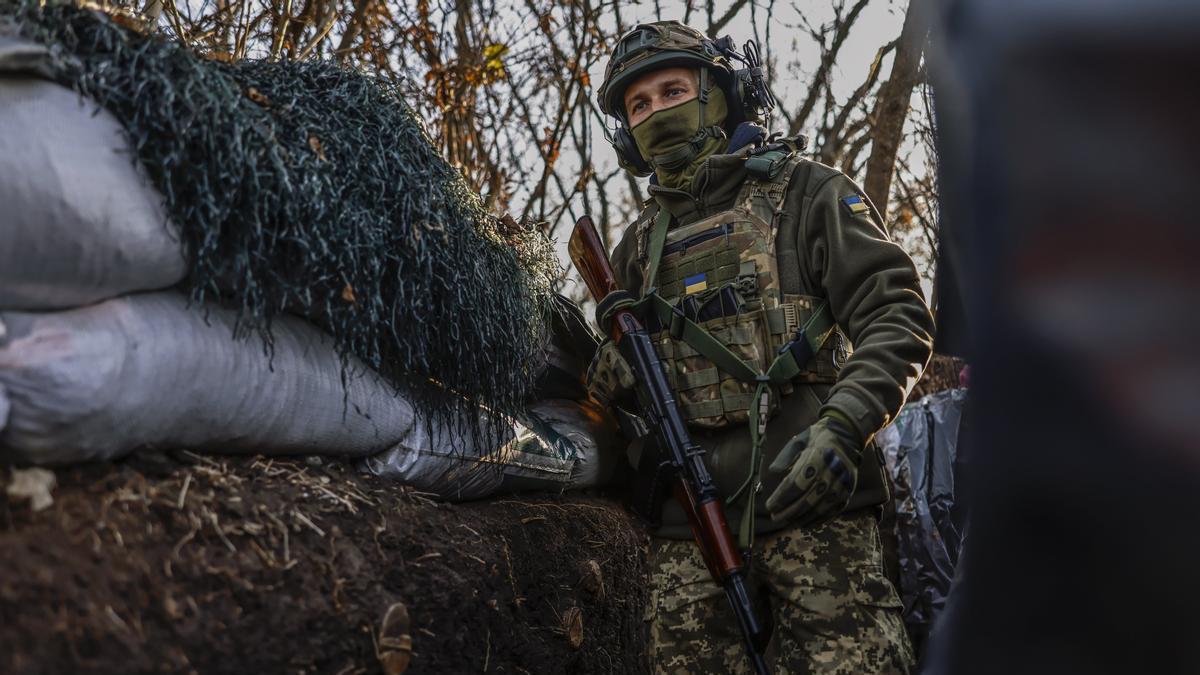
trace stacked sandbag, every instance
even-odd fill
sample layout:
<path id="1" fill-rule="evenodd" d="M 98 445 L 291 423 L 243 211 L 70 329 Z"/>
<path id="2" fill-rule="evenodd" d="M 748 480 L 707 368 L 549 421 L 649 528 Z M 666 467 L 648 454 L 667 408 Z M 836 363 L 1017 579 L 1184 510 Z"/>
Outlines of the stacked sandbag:
<path id="1" fill-rule="evenodd" d="M 74 8 L 22 3 L 13 24 L 0 15 L 0 298 L 0 463 L 51 465 L 111 459 L 145 448 L 182 448 L 219 453 L 320 454 L 366 458 L 364 469 L 448 498 L 476 498 L 520 489 L 563 489 L 595 485 L 608 474 L 598 438 L 613 437 L 596 410 L 567 399 L 583 397 L 580 376 L 595 341 L 562 323 L 580 320 L 542 289 L 546 250 L 522 232 L 499 233 L 391 90 L 326 64 L 213 64 Z M 393 154 L 347 154 L 365 141 L 352 134 L 384 127 Z M 379 123 L 338 120 L 337 97 L 359 97 L 354 110 Z M 462 394 L 523 421 L 514 425 L 504 414 L 484 414 Z M 170 87 L 186 86 L 199 100 L 175 99 Z M 365 212 L 360 205 L 403 204 L 392 211 Z M 228 154 L 244 144 L 248 162 Z M 529 396 L 547 398 L 516 411 Z M 399 186 L 377 189 L 390 174 Z M 142 89 L 142 70 L 154 76 Z M 429 387 L 430 379 L 455 387 Z"/>
<path id="2" fill-rule="evenodd" d="M 194 301 L 235 308 L 241 327 L 269 340 L 273 318 L 289 313 L 304 316 L 330 335 L 340 357 L 354 356 L 394 383 L 433 381 L 442 386 L 410 389 L 409 397 L 426 414 L 474 422 L 470 409 L 477 404 L 504 414 L 516 414 L 532 394 L 544 357 L 558 268 L 552 246 L 534 223 L 505 222 L 489 212 L 458 170 L 445 161 L 398 83 L 326 61 L 210 60 L 160 33 L 144 32 L 87 7 L 33 0 L 0 0 L 0 32 L 6 22 L 24 39 L 53 52 L 39 70 L 113 115 L 129 140 L 130 160 L 138 159 L 175 224 L 188 261 L 184 289 Z M 477 437 L 497 428 L 487 424 L 472 431 Z"/>
<path id="3" fill-rule="evenodd" d="M 229 452 L 317 452 L 362 455 L 386 448 L 414 423 L 411 406 L 356 363 L 342 386 L 342 365 L 327 336 L 300 319 L 282 318 L 274 326 L 273 354 L 268 356 L 260 340 L 234 340 L 234 317 L 228 309 L 191 307 L 179 291 L 131 295 L 123 294 L 171 287 L 188 273 L 177 229 L 166 217 L 161 196 L 143 176 L 118 122 L 108 113 L 66 88 L 15 69 L 13 60 L 34 64 L 37 49 L 9 38 L 0 54 L 0 125 L 0 293 L 0 458 L 21 463 L 51 465 L 118 457 L 141 447 L 170 446 Z"/>
<path id="4" fill-rule="evenodd" d="M 188 271 L 177 227 L 166 217 L 161 194 L 147 181 L 119 124 L 108 112 L 60 85 L 23 73 L 13 63 L 36 63 L 37 47 L 10 39 L 0 47 L 0 215 L 0 459 L 25 464 L 56 465 L 120 457 L 142 447 L 184 447 L 215 452 L 310 453 L 362 456 L 388 448 L 414 425 L 413 405 L 355 358 L 344 364 L 327 335 L 303 319 L 285 316 L 273 321 L 269 351 L 258 337 L 235 339 L 237 313 L 220 307 L 194 305 L 178 290 L 129 294 L 170 287 L 183 280 Z"/>
<path id="5" fill-rule="evenodd" d="M 181 447 L 218 452 L 279 454 L 318 453 L 360 456 L 385 449 L 410 430 L 414 422 L 413 408 L 373 373 L 356 362 L 344 371 L 326 336 L 303 319 L 281 317 L 274 328 L 275 341 L 270 355 L 258 339 L 232 340 L 234 314 L 228 310 L 191 308 L 181 292 L 168 291 L 131 295 L 72 310 L 48 313 L 0 311 L 0 386 L 9 411 L 0 434 L 0 451 L 5 459 L 31 464 L 50 465 L 114 458 L 145 447 Z"/>
<path id="6" fill-rule="evenodd" d="M 161 196 L 141 174 L 116 119 L 66 88 L 38 78 L 14 74 L 0 77 L 0 207 L 0 308 L 42 310 L 75 307 L 134 291 L 166 288 L 184 280 L 187 270 L 176 227 L 166 218 Z"/>

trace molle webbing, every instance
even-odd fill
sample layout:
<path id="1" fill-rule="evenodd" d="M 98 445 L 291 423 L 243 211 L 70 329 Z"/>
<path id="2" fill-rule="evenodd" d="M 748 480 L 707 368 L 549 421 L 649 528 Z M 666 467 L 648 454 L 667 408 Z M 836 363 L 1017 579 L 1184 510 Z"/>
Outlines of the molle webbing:
<path id="1" fill-rule="evenodd" d="M 741 272 L 741 262 L 737 251 L 722 249 L 701 257 L 691 259 L 679 265 L 665 263 L 659 268 L 658 283 L 659 294 L 665 297 L 679 297 L 685 294 L 685 280 L 699 273 L 705 273 L 707 283 L 714 287 L 736 280 Z"/>

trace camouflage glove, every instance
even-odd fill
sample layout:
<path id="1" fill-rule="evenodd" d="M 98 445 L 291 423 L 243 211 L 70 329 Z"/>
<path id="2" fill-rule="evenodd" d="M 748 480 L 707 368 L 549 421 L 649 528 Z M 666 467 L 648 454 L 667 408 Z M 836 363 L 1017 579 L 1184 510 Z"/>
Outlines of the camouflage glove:
<path id="1" fill-rule="evenodd" d="M 772 474 L 788 474 L 767 500 L 766 507 L 775 521 L 795 519 L 800 527 L 819 522 L 839 513 L 847 506 L 856 486 L 858 469 L 865 443 L 860 440 L 850 424 L 838 413 L 828 413 L 811 426 L 790 440 L 769 468 Z"/>
<path id="2" fill-rule="evenodd" d="M 612 340 L 605 340 L 597 351 L 589 367 L 586 378 L 587 391 L 596 401 L 608 406 L 632 390 L 635 383 L 633 372 Z"/>

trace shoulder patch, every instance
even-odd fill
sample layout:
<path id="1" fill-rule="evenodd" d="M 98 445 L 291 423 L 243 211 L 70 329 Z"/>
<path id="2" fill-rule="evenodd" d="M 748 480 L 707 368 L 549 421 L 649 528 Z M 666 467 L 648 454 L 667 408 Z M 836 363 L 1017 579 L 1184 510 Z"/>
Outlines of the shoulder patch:
<path id="1" fill-rule="evenodd" d="M 870 209 L 862 195 L 858 194 L 854 194 L 840 198 L 840 200 L 849 210 L 853 215 L 862 215 L 870 213 Z"/>

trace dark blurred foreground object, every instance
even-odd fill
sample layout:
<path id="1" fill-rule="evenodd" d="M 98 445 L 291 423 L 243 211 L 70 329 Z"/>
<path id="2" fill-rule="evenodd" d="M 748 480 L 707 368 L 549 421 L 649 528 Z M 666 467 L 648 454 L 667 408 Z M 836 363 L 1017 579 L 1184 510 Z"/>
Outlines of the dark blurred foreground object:
<path id="1" fill-rule="evenodd" d="M 966 325 L 970 334 L 949 335 L 972 364 L 972 521 L 957 588 L 933 633 L 925 673 L 1200 673 L 1200 612 L 1200 425 L 1200 326 L 1196 190 L 1200 183 L 1200 88 L 1200 4 L 1171 1 L 972 0 L 945 3 L 930 60 L 936 78 L 944 206 L 942 267 L 959 275 L 953 291 L 963 300 L 958 315 L 952 302 L 941 306 L 941 325 Z"/>

